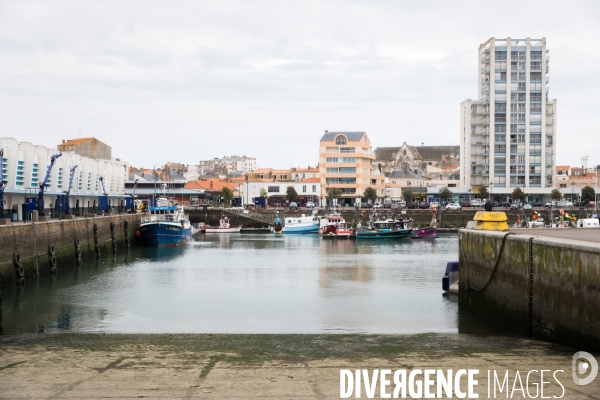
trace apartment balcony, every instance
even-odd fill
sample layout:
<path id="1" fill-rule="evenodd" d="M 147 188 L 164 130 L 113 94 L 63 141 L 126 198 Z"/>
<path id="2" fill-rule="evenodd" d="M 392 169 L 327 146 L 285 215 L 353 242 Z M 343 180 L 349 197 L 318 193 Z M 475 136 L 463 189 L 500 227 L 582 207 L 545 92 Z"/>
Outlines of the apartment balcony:
<path id="1" fill-rule="evenodd" d="M 490 113 L 489 109 L 488 108 L 484 108 L 483 113 L 482 111 L 482 115 L 489 115 Z"/>
<path id="2" fill-rule="evenodd" d="M 490 62 L 489 54 L 487 54 L 483 56 L 482 59 L 481 63 L 484 64 L 489 64 Z"/>
<path id="3" fill-rule="evenodd" d="M 550 125 L 553 124 L 554 121 L 553 118 L 549 117 L 550 118 L 546 118 L 546 125 Z"/>
<path id="4" fill-rule="evenodd" d="M 488 74 L 490 73 L 490 69 L 489 66 L 486 65 L 481 68 L 481 73 L 484 74 Z"/>
<path id="5" fill-rule="evenodd" d="M 481 123 L 479 122 L 478 122 L 476 118 L 471 118 L 471 125 L 477 125 Z"/>
<path id="6" fill-rule="evenodd" d="M 481 123 L 483 124 L 481 125 L 488 126 L 490 122 L 489 119 L 484 119 Z"/>
<path id="7" fill-rule="evenodd" d="M 481 133 L 481 135 L 486 136 L 490 134 L 490 133 L 489 129 L 484 129 Z"/>

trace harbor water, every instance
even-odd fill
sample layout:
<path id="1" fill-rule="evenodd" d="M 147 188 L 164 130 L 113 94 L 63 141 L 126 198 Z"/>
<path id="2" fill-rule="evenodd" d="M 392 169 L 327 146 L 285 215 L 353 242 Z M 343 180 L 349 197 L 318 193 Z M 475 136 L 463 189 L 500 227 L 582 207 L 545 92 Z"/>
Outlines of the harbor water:
<path id="1" fill-rule="evenodd" d="M 491 327 L 459 311 L 456 297 L 442 294 L 441 281 L 447 261 L 458 260 L 458 238 L 456 234 L 443 235 L 434 240 L 376 240 L 372 241 L 322 240 L 316 235 L 219 234 L 203 236 L 188 244 L 174 247 L 135 247 L 116 257 L 85 263 L 77 269 L 60 271 L 57 276 L 41 278 L 36 282 L 4 290 L 2 294 L 3 327 L 5 334 L 22 334 L 32 332 L 194 333 L 415 333 L 434 332 L 495 333 Z"/>

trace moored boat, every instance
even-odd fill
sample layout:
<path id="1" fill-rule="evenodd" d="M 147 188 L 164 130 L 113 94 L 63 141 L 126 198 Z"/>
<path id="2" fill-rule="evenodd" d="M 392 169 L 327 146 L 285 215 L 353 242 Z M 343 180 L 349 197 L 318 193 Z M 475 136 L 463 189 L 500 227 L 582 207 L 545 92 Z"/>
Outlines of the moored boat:
<path id="1" fill-rule="evenodd" d="M 144 215 L 138 231 L 136 233 L 141 239 L 144 244 L 155 246 L 170 246 L 185 243 L 191 240 L 192 236 L 192 227 L 188 217 L 183 211 L 183 207 L 173 203 L 164 197 L 157 199 L 155 206 L 149 206 L 148 213 Z"/>
<path id="2" fill-rule="evenodd" d="M 284 220 L 284 226 L 282 229 L 282 233 L 287 234 L 297 234 L 318 233 L 319 227 L 319 219 L 316 214 L 314 211 L 312 216 L 306 216 L 302 213 L 301 217 L 286 217 Z"/>
<path id="3" fill-rule="evenodd" d="M 208 233 L 238 233 L 242 230 L 242 225 L 232 226 L 228 217 L 222 216 L 219 221 L 219 226 L 212 226 L 208 225 L 205 227 L 205 231 L 208 235 Z"/>
<path id="4" fill-rule="evenodd" d="M 358 225 L 351 237 L 355 239 L 395 239 L 409 237 L 412 231 L 412 220 L 396 220 L 386 219 L 388 220 L 370 221 L 368 225 L 365 227 Z"/>
<path id="5" fill-rule="evenodd" d="M 352 235 L 353 231 L 351 228 L 347 227 L 345 220 L 340 214 L 336 213 L 332 213 L 320 218 L 319 229 L 319 235 L 323 238 L 348 238 Z"/>
<path id="6" fill-rule="evenodd" d="M 426 228 L 414 229 L 411 233 L 411 238 L 416 239 L 437 238 L 436 227 L 424 227 Z"/>

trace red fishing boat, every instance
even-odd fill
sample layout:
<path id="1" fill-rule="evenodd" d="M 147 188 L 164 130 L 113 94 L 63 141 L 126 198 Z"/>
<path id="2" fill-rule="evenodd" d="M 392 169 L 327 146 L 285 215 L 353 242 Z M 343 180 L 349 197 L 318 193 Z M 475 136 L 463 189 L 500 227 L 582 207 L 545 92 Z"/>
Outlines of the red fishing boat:
<path id="1" fill-rule="evenodd" d="M 319 233 L 322 238 L 349 238 L 353 231 L 351 228 L 347 227 L 346 223 L 344 219 L 340 214 L 336 213 L 332 213 L 320 218 L 319 225 Z"/>

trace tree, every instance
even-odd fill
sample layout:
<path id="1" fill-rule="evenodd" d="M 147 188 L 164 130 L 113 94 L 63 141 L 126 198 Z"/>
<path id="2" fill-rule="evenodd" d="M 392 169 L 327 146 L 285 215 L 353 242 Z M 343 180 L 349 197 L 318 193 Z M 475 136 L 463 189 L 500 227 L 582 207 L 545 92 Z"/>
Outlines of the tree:
<path id="1" fill-rule="evenodd" d="M 443 186 L 445 187 L 440 188 L 439 193 L 439 198 L 447 202 L 448 200 L 452 199 L 453 195 L 452 191 L 447 187 Z"/>
<path id="2" fill-rule="evenodd" d="M 291 202 L 295 201 L 298 197 L 298 195 L 294 187 L 292 186 L 288 186 L 286 190 L 286 199 L 290 202 Z"/>
<path id="3" fill-rule="evenodd" d="M 370 187 L 368 187 L 364 190 L 363 197 L 372 203 L 376 201 L 378 197 L 376 190 Z"/>
<path id="4" fill-rule="evenodd" d="M 405 201 L 410 202 L 413 198 L 414 197 L 413 193 L 410 188 L 409 190 L 408 188 L 402 191 L 402 195 Z"/>
<path id="5" fill-rule="evenodd" d="M 266 198 L 267 196 L 267 192 L 265 188 L 261 188 L 260 191 L 260 197 Z"/>
<path id="6" fill-rule="evenodd" d="M 551 192 L 550 197 L 552 200 L 557 201 L 561 200 L 562 198 L 563 197 L 561 192 L 557 189 L 553 189 Z"/>
<path id="7" fill-rule="evenodd" d="M 479 190 L 478 192 L 481 199 L 488 199 L 489 197 L 489 192 L 486 187 L 482 186 Z"/>
<path id="8" fill-rule="evenodd" d="M 333 199 L 338 198 L 342 196 L 343 192 L 341 189 L 334 187 L 333 187 L 329 189 L 329 195 L 328 193 L 329 198 L 333 200 Z"/>
<path id="9" fill-rule="evenodd" d="M 581 201 L 586 202 L 595 200 L 595 189 L 589 186 L 585 186 L 581 191 Z"/>
<path id="10" fill-rule="evenodd" d="M 224 186 L 222 190 L 222 197 L 225 203 L 230 204 L 234 197 L 232 190 L 229 187 L 225 186 Z"/>
<path id="11" fill-rule="evenodd" d="M 525 194 L 522 190 L 522 189 L 518 187 L 514 189 L 511 196 L 513 200 L 514 201 L 518 201 L 516 200 L 523 202 L 525 201 Z"/>

